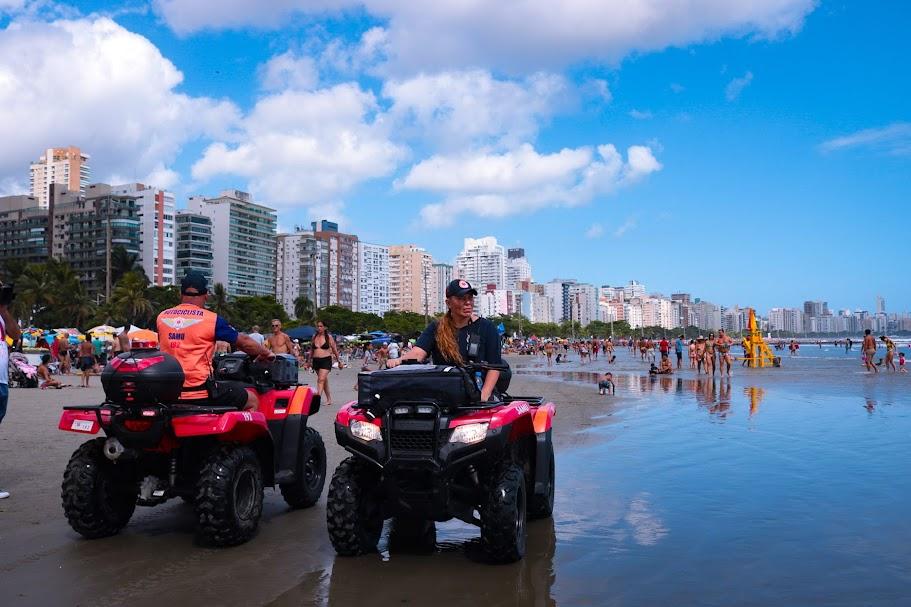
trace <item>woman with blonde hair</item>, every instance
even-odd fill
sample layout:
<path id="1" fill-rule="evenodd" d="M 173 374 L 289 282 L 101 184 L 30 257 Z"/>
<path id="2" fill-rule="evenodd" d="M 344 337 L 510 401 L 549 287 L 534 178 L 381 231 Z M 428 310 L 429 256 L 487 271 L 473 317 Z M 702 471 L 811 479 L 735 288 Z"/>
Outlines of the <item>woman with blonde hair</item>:
<path id="1" fill-rule="evenodd" d="M 414 347 L 400 358 L 389 360 L 386 365 L 391 368 L 397 366 L 406 360 L 415 360 L 422 361 L 430 357 L 434 364 L 443 365 L 463 365 L 472 360 L 497 365 L 502 364 L 499 335 L 493 323 L 474 314 L 474 298 L 478 293 L 466 280 L 456 279 L 449 283 L 446 289 L 446 299 L 447 311 L 440 320 L 431 322 L 418 339 Z M 488 401 L 494 393 L 501 371 L 491 369 L 482 372 L 481 400 Z M 476 343 L 472 344 L 472 334 L 477 336 Z M 471 352 L 472 346 L 477 351 Z"/>

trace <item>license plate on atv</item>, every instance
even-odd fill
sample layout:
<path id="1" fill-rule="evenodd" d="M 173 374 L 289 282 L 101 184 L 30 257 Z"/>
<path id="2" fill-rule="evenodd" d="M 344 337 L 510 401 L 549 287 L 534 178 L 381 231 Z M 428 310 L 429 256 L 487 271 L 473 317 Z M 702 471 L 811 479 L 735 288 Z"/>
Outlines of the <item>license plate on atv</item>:
<path id="1" fill-rule="evenodd" d="M 71 426 L 71 430 L 83 432 L 91 432 L 93 428 L 94 422 L 90 420 L 73 420 Z"/>

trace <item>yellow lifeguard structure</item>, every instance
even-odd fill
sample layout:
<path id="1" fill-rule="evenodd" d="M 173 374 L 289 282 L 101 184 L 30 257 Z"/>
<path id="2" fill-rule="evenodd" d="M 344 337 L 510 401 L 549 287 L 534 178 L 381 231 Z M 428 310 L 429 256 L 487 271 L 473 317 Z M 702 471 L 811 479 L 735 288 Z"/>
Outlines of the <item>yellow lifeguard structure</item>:
<path id="1" fill-rule="evenodd" d="M 742 344 L 745 350 L 745 354 L 742 360 L 747 360 L 747 365 L 751 368 L 760 368 L 773 366 L 780 367 L 781 357 L 775 356 L 763 338 L 758 326 L 754 310 L 749 307 L 749 322 L 748 333 L 743 337 Z"/>

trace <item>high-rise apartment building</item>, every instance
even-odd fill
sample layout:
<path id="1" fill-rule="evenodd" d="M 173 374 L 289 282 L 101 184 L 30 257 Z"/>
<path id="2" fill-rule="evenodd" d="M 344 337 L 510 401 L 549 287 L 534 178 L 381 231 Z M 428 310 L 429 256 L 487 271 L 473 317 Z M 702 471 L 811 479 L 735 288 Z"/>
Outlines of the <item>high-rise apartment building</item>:
<path id="1" fill-rule="evenodd" d="M 11 260 L 19 260 L 25 263 L 46 263 L 49 253 L 48 231 L 49 225 L 48 211 L 39 207 L 36 198 L 24 195 L 0 197 L 0 262 Z"/>
<path id="2" fill-rule="evenodd" d="M 431 292 L 433 273 L 433 258 L 424 249 L 412 244 L 405 245 L 394 245 L 389 247 L 389 289 L 390 309 L 394 310 L 421 313 L 430 312 Z"/>
<path id="3" fill-rule="evenodd" d="M 775 331 L 783 331 L 796 334 L 804 332 L 804 315 L 802 310 L 794 308 L 772 308 L 769 313 L 769 318 L 770 330 Z"/>
<path id="4" fill-rule="evenodd" d="M 355 310 L 357 305 L 358 277 L 358 236 L 338 232 L 338 224 L 323 220 L 311 224 L 314 237 L 318 240 L 325 243 L 326 259 L 326 274 L 323 280 L 325 287 L 320 294 L 319 307 L 323 307 L 331 305 L 344 307 L 350 310 Z"/>
<path id="5" fill-rule="evenodd" d="M 112 193 L 134 196 L 138 207 L 138 215 L 140 219 L 140 262 L 152 285 L 162 286 L 176 284 L 175 265 L 175 199 L 173 193 L 139 183 L 112 186 Z"/>
<path id="6" fill-rule="evenodd" d="M 505 248 L 497 243 L 496 237 L 484 237 L 479 239 L 465 238 L 463 250 L 457 255 L 455 262 L 455 271 L 459 277 L 468 281 L 480 292 L 487 289 L 489 285 L 494 285 L 494 288 L 502 289 L 507 287 L 506 274 L 506 264 L 507 260 Z"/>
<path id="7" fill-rule="evenodd" d="M 290 316 L 295 317 L 295 300 L 301 296 L 306 297 L 315 308 L 320 307 L 322 302 L 328 302 L 329 276 L 328 268 L 329 260 L 329 241 L 316 239 L 312 231 L 298 229 L 295 233 L 277 235 L 276 253 L 277 261 L 275 297 Z"/>
<path id="8" fill-rule="evenodd" d="M 229 296 L 262 296 L 275 294 L 276 242 L 276 213 L 274 209 L 252 202 L 250 194 L 236 190 L 226 190 L 216 198 L 190 197 L 188 211 L 209 217 L 212 221 L 213 243 L 213 282 L 223 284 Z"/>
<path id="9" fill-rule="evenodd" d="M 432 268 L 431 313 L 436 315 L 447 311 L 445 289 L 453 278 L 453 265 L 442 263 L 434 263 Z"/>
<path id="10" fill-rule="evenodd" d="M 532 274 L 530 264 L 525 254 L 524 248 L 511 248 L 507 250 L 506 283 L 506 289 L 518 289 L 521 282 L 528 282 L 532 281 Z"/>
<path id="11" fill-rule="evenodd" d="M 692 314 L 692 323 L 699 328 L 704 330 L 715 331 L 722 328 L 721 313 L 720 307 L 707 301 L 702 301 L 697 298 L 696 302 L 691 306 Z"/>
<path id="12" fill-rule="evenodd" d="M 358 242 L 358 280 L 357 301 L 356 311 L 376 314 L 382 316 L 390 309 L 389 288 L 390 273 L 389 250 L 388 246 L 372 244 L 364 242 Z"/>
<path id="13" fill-rule="evenodd" d="M 114 250 L 120 246 L 128 255 L 138 256 L 140 251 L 140 220 L 135 196 L 114 193 L 108 184 L 92 184 L 86 188 L 85 196 L 72 192 L 60 192 L 59 197 L 55 194 L 49 201 L 51 232 L 49 239 L 51 254 L 56 258 L 69 263 L 90 295 L 107 294 L 113 287 L 113 278 L 108 271 L 108 265 Z"/>
<path id="14" fill-rule="evenodd" d="M 646 289 L 645 285 L 634 280 L 630 280 L 624 288 L 624 296 L 626 300 L 629 300 L 636 297 L 644 297 L 646 293 Z"/>
<path id="15" fill-rule="evenodd" d="M 824 301 L 805 301 L 803 305 L 803 312 L 808 317 L 815 317 L 827 315 L 829 314 L 828 304 Z"/>
<path id="16" fill-rule="evenodd" d="M 212 219 L 207 216 L 187 211 L 177 211 L 175 218 L 175 280 L 177 284 L 189 272 L 193 271 L 202 273 L 211 284 L 213 273 Z"/>
<path id="17" fill-rule="evenodd" d="M 569 316 L 572 321 L 583 327 L 600 318 L 599 309 L 599 289 L 592 285 L 583 283 L 581 284 L 573 284 L 568 287 L 569 305 Z"/>
<path id="18" fill-rule="evenodd" d="M 85 194 L 90 178 L 89 155 L 82 153 L 78 147 L 71 146 L 58 148 L 48 148 L 40 158 L 30 166 L 30 195 L 38 201 L 38 206 L 42 208 L 49 208 L 49 192 L 51 184 L 59 184 L 65 186 L 68 191 Z"/>
<path id="19" fill-rule="evenodd" d="M 876 298 L 876 314 L 882 314 L 886 312 L 885 301 L 883 297 L 878 295 Z"/>

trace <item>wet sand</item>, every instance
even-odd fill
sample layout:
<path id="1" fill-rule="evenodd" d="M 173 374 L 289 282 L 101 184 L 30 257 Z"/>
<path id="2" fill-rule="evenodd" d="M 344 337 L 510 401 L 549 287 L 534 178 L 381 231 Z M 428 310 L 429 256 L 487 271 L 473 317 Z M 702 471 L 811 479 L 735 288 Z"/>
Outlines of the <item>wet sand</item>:
<path id="1" fill-rule="evenodd" d="M 66 524 L 60 505 L 60 482 L 67 459 L 85 437 L 56 430 L 61 404 L 94 403 L 102 398 L 97 377 L 89 390 L 11 390 L 10 410 L 0 429 L 0 485 L 13 495 L 0 503 L 0 594 L 4 605 L 147 605 L 200 603 L 224 605 L 554 605 L 698 604 L 703 605 L 900 605 L 911 587 L 910 527 L 905 512 L 911 493 L 907 462 L 911 417 L 908 376 L 868 377 L 856 362 L 833 350 L 829 358 L 807 354 L 777 370 L 739 370 L 730 381 L 701 379 L 689 370 L 671 378 L 648 379 L 641 363 L 623 350 L 613 368 L 619 385 L 617 397 L 600 397 L 589 374 L 607 368 L 602 360 L 582 367 L 577 361 L 545 368 L 542 359 L 514 356 L 513 394 L 542 394 L 556 403 L 557 495 L 554 521 L 530 522 L 528 558 L 514 565 L 491 566 L 479 560 L 476 528 L 453 522 L 437 525 L 437 544 L 428 555 L 409 547 L 398 551 L 385 532 L 377 555 L 337 559 L 325 531 L 325 497 L 312 509 L 290 512 L 277 492 L 268 489 L 259 535 L 244 546 L 219 551 L 194 545 L 192 510 L 177 500 L 155 508 L 139 508 L 120 536 L 84 541 Z M 324 409 L 310 421 L 326 440 L 330 472 L 346 453 L 335 445 L 331 429 L 334 410 Z M 336 403 L 352 398 L 356 371 L 349 369 L 331 375 Z"/>

